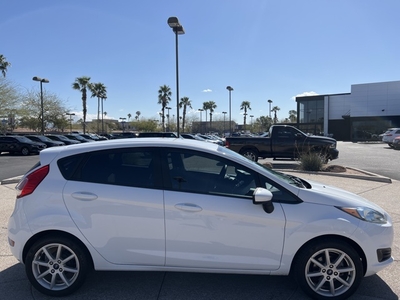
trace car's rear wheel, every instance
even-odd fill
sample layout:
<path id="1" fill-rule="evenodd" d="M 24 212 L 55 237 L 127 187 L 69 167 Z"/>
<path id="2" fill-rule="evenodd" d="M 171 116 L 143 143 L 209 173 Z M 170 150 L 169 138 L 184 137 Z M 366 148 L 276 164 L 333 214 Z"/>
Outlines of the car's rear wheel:
<path id="1" fill-rule="evenodd" d="M 30 153 L 28 148 L 27 147 L 23 147 L 21 150 L 21 154 L 24 156 L 30 155 L 28 154 Z"/>
<path id="2" fill-rule="evenodd" d="M 305 247 L 298 255 L 294 265 L 294 274 L 299 285 L 305 293 L 315 299 L 331 299 L 333 300 L 346 299 L 355 292 L 360 284 L 363 277 L 363 266 L 360 258 L 356 251 L 349 245 L 343 241 L 327 240 L 320 240 Z"/>
<path id="3" fill-rule="evenodd" d="M 25 267 L 28 278 L 33 286 L 38 290 L 44 294 L 52 296 L 64 296 L 72 293 L 78 289 L 83 283 L 89 268 L 89 261 L 86 254 L 79 245 L 69 239 L 62 237 L 50 236 L 36 242 L 30 249 L 27 254 L 25 262 Z"/>
<path id="4" fill-rule="evenodd" d="M 255 150 L 249 149 L 245 149 L 247 150 L 243 150 L 241 153 L 243 156 L 253 161 L 257 162 L 258 160 L 258 155 Z"/>

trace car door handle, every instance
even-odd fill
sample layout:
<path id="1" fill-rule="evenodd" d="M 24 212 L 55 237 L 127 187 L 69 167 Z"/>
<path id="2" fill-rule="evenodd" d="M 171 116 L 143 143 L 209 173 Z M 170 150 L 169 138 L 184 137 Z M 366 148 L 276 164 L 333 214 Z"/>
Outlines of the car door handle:
<path id="1" fill-rule="evenodd" d="M 178 203 L 180 204 L 176 204 L 175 207 L 176 208 L 180 210 L 191 212 L 197 212 L 202 211 L 202 209 L 201 207 L 191 203 Z"/>
<path id="2" fill-rule="evenodd" d="M 98 196 L 92 193 L 86 192 L 74 192 L 73 194 L 72 192 L 72 197 L 79 200 L 83 200 L 87 201 L 91 200 L 95 200 L 99 197 Z"/>

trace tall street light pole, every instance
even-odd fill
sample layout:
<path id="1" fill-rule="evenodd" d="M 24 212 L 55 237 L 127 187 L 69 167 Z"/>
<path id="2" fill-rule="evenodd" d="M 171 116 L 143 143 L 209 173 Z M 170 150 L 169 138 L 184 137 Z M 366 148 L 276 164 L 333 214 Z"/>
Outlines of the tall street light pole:
<path id="1" fill-rule="evenodd" d="M 231 92 L 234 90 L 231 86 L 227 86 L 226 88 L 229 92 L 229 136 L 232 136 L 232 125 L 231 108 Z"/>
<path id="2" fill-rule="evenodd" d="M 121 120 L 123 132 L 125 132 L 125 122 L 126 118 L 124 117 L 120 117 L 119 119 Z"/>
<path id="3" fill-rule="evenodd" d="M 65 114 L 69 116 L 70 126 L 70 133 L 72 133 L 72 116 L 76 115 L 74 114 L 76 113 L 67 113 Z"/>
<path id="4" fill-rule="evenodd" d="M 269 116 L 271 119 L 271 105 L 273 101 L 269 99 L 268 101 L 269 105 Z"/>
<path id="5" fill-rule="evenodd" d="M 185 32 L 177 17 L 170 17 L 167 22 L 168 24 L 172 29 L 175 34 L 175 38 L 176 58 L 176 86 L 177 92 L 176 90 L 177 98 L 176 102 L 177 108 L 177 134 L 179 138 L 179 86 L 179 78 L 178 57 L 178 35 L 181 34 L 185 34 Z"/>
<path id="6" fill-rule="evenodd" d="M 223 136 L 225 136 L 225 118 L 227 113 L 228 112 L 224 111 L 222 112 L 224 116 L 223 123 Z"/>
<path id="7" fill-rule="evenodd" d="M 170 131 L 170 115 L 169 110 L 170 112 L 171 107 L 166 107 L 164 108 L 168 110 L 167 117 L 167 131 Z"/>
<path id="8" fill-rule="evenodd" d="M 42 83 L 49 83 L 49 80 L 44 78 L 41 78 L 36 76 L 32 78 L 35 81 L 39 81 L 40 83 L 41 102 L 41 135 L 44 135 L 44 111 L 43 96 L 43 92 Z"/>
<path id="9" fill-rule="evenodd" d="M 200 113 L 200 133 L 202 133 L 201 128 L 202 130 L 202 111 L 203 113 L 204 109 L 198 109 L 198 110 Z"/>

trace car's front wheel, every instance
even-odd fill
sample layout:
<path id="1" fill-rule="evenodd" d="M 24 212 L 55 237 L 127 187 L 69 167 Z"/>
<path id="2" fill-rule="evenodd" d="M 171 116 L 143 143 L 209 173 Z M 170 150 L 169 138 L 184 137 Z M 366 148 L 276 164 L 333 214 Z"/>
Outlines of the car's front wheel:
<path id="1" fill-rule="evenodd" d="M 27 254 L 25 262 L 25 267 L 28 278 L 33 286 L 38 290 L 44 294 L 52 296 L 64 296 L 72 293 L 78 289 L 83 283 L 89 268 L 89 261 L 86 254 L 78 244 L 64 237 L 49 236 L 36 242 L 30 249 Z"/>
<path id="2" fill-rule="evenodd" d="M 315 299 L 329 299 L 333 300 L 346 299 L 355 292 L 360 284 L 363 277 L 363 266 L 360 258 L 356 251 L 349 245 L 343 241 L 327 240 L 320 240 L 305 247 L 299 254 L 295 263 L 293 271 L 299 285 L 305 293 Z"/>

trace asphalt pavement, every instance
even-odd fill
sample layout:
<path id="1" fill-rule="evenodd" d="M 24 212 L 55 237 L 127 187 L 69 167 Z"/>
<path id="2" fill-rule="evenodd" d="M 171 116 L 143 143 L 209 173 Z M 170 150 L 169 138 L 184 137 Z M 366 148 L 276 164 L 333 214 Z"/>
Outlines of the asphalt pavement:
<path id="1" fill-rule="evenodd" d="M 67 300 L 72 299 L 166 299 L 231 299 L 308 299 L 296 285 L 291 277 L 281 276 L 239 275 L 171 272 L 93 272 L 82 287 L 75 294 L 62 298 Z M 400 181 L 395 180 L 366 172 L 355 175 L 304 172 L 295 172 L 286 167 L 284 171 L 306 179 L 320 182 L 341 188 L 360 195 L 384 208 L 392 217 L 395 235 L 392 251 L 395 261 L 387 268 L 375 275 L 365 278 L 357 291 L 350 299 L 360 299 L 364 300 L 379 299 L 391 300 L 399 299 L 400 295 Z M 15 181 L 20 178 L 2 181 L 0 191 L 0 299 L 15 300 L 23 299 L 28 300 L 52 299 L 35 290 L 30 284 L 25 274 L 24 266 L 17 261 L 11 254 L 7 240 L 7 227 L 8 219 L 12 212 L 15 200 Z"/>

